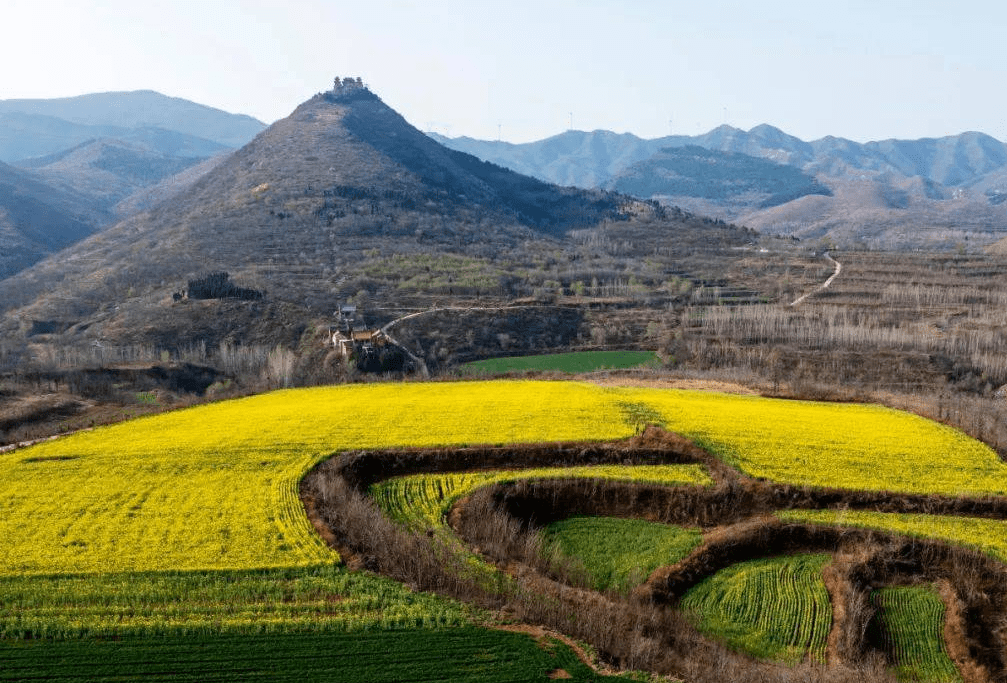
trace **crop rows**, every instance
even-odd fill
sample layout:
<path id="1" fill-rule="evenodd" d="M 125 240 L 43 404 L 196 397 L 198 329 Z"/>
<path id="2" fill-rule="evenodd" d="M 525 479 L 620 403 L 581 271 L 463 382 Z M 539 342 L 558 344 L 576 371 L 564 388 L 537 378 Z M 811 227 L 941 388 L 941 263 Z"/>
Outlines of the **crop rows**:
<path id="1" fill-rule="evenodd" d="M 544 534 L 547 543 L 565 558 L 572 558 L 580 563 L 596 590 L 611 590 L 624 591 L 640 585 L 656 567 L 674 564 L 689 554 L 701 541 L 700 530 L 633 519 L 598 517 L 573 517 L 547 525 Z"/>
<path id="2" fill-rule="evenodd" d="M 566 645 L 556 642 L 540 644 L 527 635 L 467 627 L 457 629 L 372 631 L 349 634 L 261 634 L 206 637 L 180 636 L 110 640 L 32 641 L 14 644 L 0 643 L 0 681 L 112 681 L 135 680 L 156 681 L 215 681 L 248 680 L 306 682 L 338 680 L 342 683 L 388 683 L 402 681 L 449 681 L 483 683 L 542 681 L 561 669 L 574 681 L 604 680 L 580 662 Z"/>
<path id="3" fill-rule="evenodd" d="M 316 567 L 236 572 L 232 571 L 13 577 L 0 577 L 0 638 L 65 638 L 121 635 L 243 633 L 307 631 L 345 632 L 379 628 L 453 627 L 466 623 L 469 611 L 458 603 L 429 594 L 411 592 L 395 581 L 354 573 L 330 564 Z"/>
<path id="4" fill-rule="evenodd" d="M 884 588 L 872 594 L 872 599 L 877 609 L 878 625 L 886 645 L 893 655 L 899 679 L 925 681 L 935 683 L 956 683 L 961 680 L 961 676 L 948 655 L 943 641 L 943 627 L 945 607 L 936 590 L 928 586 L 900 586 Z"/>
<path id="5" fill-rule="evenodd" d="M 411 527 L 424 529 L 443 527 L 443 518 L 455 502 L 480 487 L 524 479 L 588 478 L 670 485 L 708 485 L 713 483 L 700 465 L 658 465 L 650 466 L 599 465 L 594 466 L 539 468 L 519 470 L 502 470 L 412 475 L 390 479 L 371 486 L 370 492 L 378 506 L 392 518 Z"/>
<path id="6" fill-rule="evenodd" d="M 709 577 L 690 590 L 681 600 L 682 609 L 692 615 L 700 629 L 727 642 L 730 646 L 755 656 L 782 661 L 796 662 L 808 657 L 816 661 L 824 661 L 826 641 L 831 626 L 832 612 L 828 594 L 821 575 L 822 568 L 830 559 L 828 553 L 771 558 L 738 563 Z"/>
<path id="7" fill-rule="evenodd" d="M 1007 521 L 992 519 L 919 514 L 903 514 L 850 510 L 839 511 L 827 510 L 789 510 L 776 513 L 778 517 L 787 521 L 805 522 L 833 526 L 848 526 L 886 531 L 908 536 L 941 540 L 982 551 L 998 559 L 1007 561 Z"/>

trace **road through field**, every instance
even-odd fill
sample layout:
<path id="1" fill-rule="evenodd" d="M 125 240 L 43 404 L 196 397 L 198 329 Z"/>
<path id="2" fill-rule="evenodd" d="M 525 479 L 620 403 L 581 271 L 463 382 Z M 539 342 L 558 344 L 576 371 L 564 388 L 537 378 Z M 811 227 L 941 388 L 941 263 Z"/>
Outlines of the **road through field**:
<path id="1" fill-rule="evenodd" d="M 796 306 L 800 304 L 809 297 L 828 288 L 837 277 L 838 277 L 842 270 L 842 264 L 831 257 L 832 256 L 827 251 L 823 255 L 825 259 L 834 264 L 835 269 L 832 275 L 821 285 L 815 289 L 801 296 L 789 304 L 791 306 Z"/>

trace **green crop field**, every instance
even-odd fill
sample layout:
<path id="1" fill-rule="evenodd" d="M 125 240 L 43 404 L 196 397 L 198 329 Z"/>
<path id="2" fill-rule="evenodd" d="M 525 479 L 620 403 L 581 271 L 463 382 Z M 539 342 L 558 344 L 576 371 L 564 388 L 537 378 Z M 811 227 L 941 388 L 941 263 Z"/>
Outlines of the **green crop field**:
<path id="1" fill-rule="evenodd" d="M 365 683 L 422 682 L 492 683 L 546 681 L 563 671 L 574 681 L 611 680 L 592 671 L 564 644 L 557 641 L 538 642 L 528 635 L 467 627 L 441 630 L 411 629 L 353 633 L 239 634 L 210 636 L 174 635 L 158 637 L 129 637 L 112 640 L 93 639 L 0 643 L 0 681 L 40 680 L 74 682 L 143 680 L 148 681 L 265 681 Z"/>
<path id="2" fill-rule="evenodd" d="M 582 565 L 596 589 L 624 591 L 633 588 L 646 580 L 651 572 L 658 567 L 675 563 L 689 554 L 702 540 L 699 530 L 633 519 L 597 517 L 574 517 L 548 525 L 544 531 L 545 539 L 557 549 L 564 557 L 574 559 Z"/>
<path id="3" fill-rule="evenodd" d="M 899 586 L 884 588 L 872 594 L 872 599 L 877 609 L 877 626 L 879 635 L 893 655 L 899 680 L 924 681 L 934 683 L 957 683 L 963 679 L 947 654 L 942 635 L 945 607 L 936 590 L 930 586 Z"/>
<path id="4" fill-rule="evenodd" d="M 824 662 L 826 641 L 831 626 L 832 608 L 821 574 L 822 568 L 830 559 L 828 553 L 780 557 L 739 563 L 721 571 L 703 581 L 684 595 L 681 602 L 682 609 L 692 615 L 701 630 L 726 642 L 729 646 L 757 657 L 790 662 L 802 661 L 805 657 Z"/>
<path id="5" fill-rule="evenodd" d="M 643 367 L 660 367 L 661 362 L 654 351 L 584 351 L 553 354 L 494 358 L 466 363 L 461 366 L 463 372 L 471 374 L 484 374 L 488 375 L 530 371 L 554 371 L 570 373 L 581 373 L 607 369 L 625 369 Z"/>
<path id="6" fill-rule="evenodd" d="M 437 628 L 459 626 L 469 622 L 472 611 L 460 604 L 434 595 L 412 592 L 392 580 L 349 571 L 329 563 L 318 567 L 235 571 L 161 572 L 4 577 L 0 582 L 0 639 L 68 638 L 90 636 L 150 635 L 317 631 L 346 632 L 387 628 Z"/>

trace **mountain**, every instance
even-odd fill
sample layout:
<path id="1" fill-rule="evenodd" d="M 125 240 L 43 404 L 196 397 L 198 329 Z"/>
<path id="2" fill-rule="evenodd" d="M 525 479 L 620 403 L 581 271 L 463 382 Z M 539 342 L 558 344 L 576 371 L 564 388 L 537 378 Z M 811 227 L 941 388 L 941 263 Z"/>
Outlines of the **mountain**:
<path id="1" fill-rule="evenodd" d="M 810 174 L 858 180 L 861 175 L 891 174 L 906 177 L 916 176 L 950 187 L 968 186 L 977 182 L 985 175 L 1007 166 L 1007 145 L 983 134 L 971 132 L 936 139 L 900 140 L 860 143 L 831 136 L 807 143 L 765 123 L 747 131 L 724 125 L 700 136 L 670 136 L 645 140 L 630 134 L 617 134 L 606 131 L 581 132 L 569 131 L 537 142 L 514 144 L 435 136 L 445 145 L 552 182 L 572 184 L 583 187 L 601 187 L 630 165 L 650 157 L 662 149 L 692 145 L 715 151 L 740 153 L 794 166 Z"/>
<path id="2" fill-rule="evenodd" d="M 8 216 L 2 243 L 0 278 L 8 276 L 60 248 L 103 227 L 134 208 L 150 206 L 153 198 L 174 195 L 185 183 L 176 183 L 144 195 L 138 194 L 170 177 L 193 178 L 177 174 L 247 142 L 266 126 L 249 116 L 231 114 L 195 103 L 149 91 L 140 91 L 44 100 L 0 100 L 0 159 L 26 170 L 28 174 L 16 174 L 7 166 L 2 177 L 9 187 L 19 186 L 6 197 Z"/>
<path id="3" fill-rule="evenodd" d="M 166 129 L 148 127 L 140 128 L 128 128 L 106 125 L 85 125 L 43 115 L 13 112 L 0 115 L 0 160 L 10 163 L 22 163 L 26 160 L 57 154 L 95 139 L 113 139 L 144 146 L 153 151 L 183 157 L 207 157 L 232 148 L 218 142 Z"/>
<path id="4" fill-rule="evenodd" d="M 205 175 L 214 169 L 233 153 L 228 151 L 204 160 L 196 160 L 190 165 L 185 166 L 183 171 L 162 178 L 156 183 L 140 187 L 117 203 L 113 208 L 115 215 L 125 217 L 145 211 L 164 201 L 170 199 L 187 190 Z"/>
<path id="5" fill-rule="evenodd" d="M 607 185 L 609 189 L 638 197 L 661 197 L 674 204 L 678 203 L 677 198 L 698 198 L 712 201 L 722 206 L 734 205 L 741 207 L 755 206 L 765 208 L 780 205 L 809 194 L 830 195 L 831 191 L 813 177 L 792 166 L 736 152 L 720 152 L 693 145 L 679 148 L 665 148 L 645 160 L 637 162 L 617 174 Z"/>
<path id="6" fill-rule="evenodd" d="M 20 162 L 19 167 L 31 170 L 50 184 L 93 198 L 97 204 L 107 209 L 139 190 L 151 186 L 202 161 L 201 156 L 176 156 L 157 151 L 145 145 L 116 139 L 103 138 L 89 141 L 65 151 Z"/>
<path id="7" fill-rule="evenodd" d="M 951 250 L 980 247 L 1000 239 L 1007 233 L 1007 206 L 990 203 L 985 196 L 959 189 L 953 190 L 916 177 L 881 181 L 869 178 L 859 180 L 831 179 L 827 181 L 832 192 L 831 196 L 807 196 L 782 205 L 738 214 L 736 221 L 758 230 L 857 248 L 908 250 L 914 249 Z"/>
<path id="8" fill-rule="evenodd" d="M 977 247 L 1000 238 L 1007 230 L 1007 146 L 985 134 L 970 132 L 939 138 L 861 143 L 830 136 L 809 143 L 766 124 L 745 131 L 725 125 L 699 136 L 672 136 L 648 140 L 601 131 L 587 133 L 570 131 L 544 140 L 520 145 L 442 138 L 443 143 L 554 182 L 566 182 L 583 187 L 611 187 L 641 198 L 656 197 L 693 212 L 742 223 L 759 230 L 788 235 L 831 239 L 841 244 L 871 245 L 884 248 L 946 248 L 970 242 Z M 792 195 L 765 190 L 780 181 L 778 167 L 758 167 L 760 160 L 794 168 Z M 694 149 L 749 157 L 743 164 L 738 156 L 716 167 Z M 807 193 L 831 194 L 831 199 L 807 197 Z M 672 150 L 685 148 L 694 150 L 678 153 Z"/>
<path id="9" fill-rule="evenodd" d="M 428 134 L 449 148 L 465 152 L 524 174 L 557 184 L 592 188 L 605 186 L 615 175 L 635 162 L 648 158 L 662 148 L 685 143 L 686 138 L 674 137 L 644 140 L 631 134 L 618 134 L 608 131 L 569 131 L 535 143 L 517 144 L 476 140 L 468 137 L 449 138 L 433 133 Z"/>
<path id="10" fill-rule="evenodd" d="M 152 91 L 98 93 L 66 98 L 50 99 L 16 99 L 0 100 L 0 131 L 5 127 L 6 115 L 16 114 L 41 116 L 45 118 L 21 119 L 25 121 L 33 120 L 40 135 L 47 129 L 40 124 L 46 120 L 55 127 L 54 119 L 63 122 L 53 134 L 57 133 L 65 139 L 71 130 L 65 123 L 74 124 L 93 130 L 76 141 L 35 154 L 25 154 L 17 159 L 60 151 L 94 137 L 120 137 L 109 130 L 161 129 L 215 142 L 225 147 L 236 148 L 246 143 L 265 128 L 265 124 L 249 116 L 234 114 L 179 98 L 171 97 Z M 0 159 L 9 160 L 8 152 L 2 151 Z"/>
<path id="11" fill-rule="evenodd" d="M 47 329 L 72 329 L 71 334 L 171 345 L 184 338 L 211 336 L 206 325 L 231 325 L 229 334 L 241 326 L 225 318 L 200 319 L 204 307 L 174 305 L 172 293 L 185 289 L 188 281 L 224 271 L 242 288 L 266 293 L 261 307 L 280 303 L 327 314 L 348 297 L 374 293 L 378 277 L 397 268 L 397 257 L 428 259 L 427 271 L 440 266 L 434 254 L 451 254 L 448 263 L 480 263 L 493 273 L 492 262 L 515 250 L 526 260 L 557 248 L 570 231 L 601 225 L 631 224 L 630 215 L 661 215 L 658 207 L 604 191 L 561 188 L 447 148 L 415 129 L 367 88 L 352 81 L 314 97 L 220 162 L 170 201 L 133 216 L 0 284 L 0 300 L 9 312 L 4 323 L 25 331 L 41 320 Z M 718 226 L 718 235 L 746 241 L 748 234 Z M 479 287 L 497 288 L 504 273 L 476 281 Z M 663 242 L 657 222 L 639 228 Z M 245 322 L 249 325 L 266 325 L 264 312 Z M 446 273 L 446 290 L 459 272 Z"/>
<path id="12" fill-rule="evenodd" d="M 96 208 L 89 198 L 47 184 L 39 178 L 22 170 L 0 163 L 0 280 L 93 233 L 111 219 L 108 214 Z"/>

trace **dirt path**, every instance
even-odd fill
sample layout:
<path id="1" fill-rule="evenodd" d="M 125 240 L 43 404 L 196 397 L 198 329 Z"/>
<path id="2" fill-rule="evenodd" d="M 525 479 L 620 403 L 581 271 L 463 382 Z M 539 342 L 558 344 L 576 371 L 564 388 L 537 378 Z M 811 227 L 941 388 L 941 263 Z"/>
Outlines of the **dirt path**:
<path id="1" fill-rule="evenodd" d="M 815 289 L 801 296 L 789 304 L 791 306 L 796 306 L 800 304 L 809 297 L 828 288 L 832 283 L 840 274 L 842 270 L 842 264 L 831 257 L 832 256 L 827 251 L 823 255 L 825 259 L 834 264 L 835 268 L 834 272 L 824 283 Z"/>
<path id="2" fill-rule="evenodd" d="M 391 321 L 379 329 L 380 333 L 392 343 L 402 349 L 414 363 L 423 378 L 429 378 L 429 371 L 423 359 L 413 353 L 402 343 L 391 334 L 391 328 L 404 321 L 437 312 L 452 311 L 466 312 L 476 310 L 484 311 L 491 310 L 501 310 L 506 307 L 499 306 L 493 307 L 465 307 L 449 306 L 447 307 L 437 307 L 407 314 Z"/>
<path id="3" fill-rule="evenodd" d="M 549 639 L 554 639 L 560 641 L 569 647 L 581 662 L 590 668 L 596 673 L 607 676 L 619 675 L 620 671 L 607 666 L 591 656 L 581 645 L 571 638 L 559 632 L 536 625 L 526 624 L 503 624 L 485 623 L 484 626 L 489 629 L 524 634 L 532 636 L 542 644 L 547 644 Z"/>

